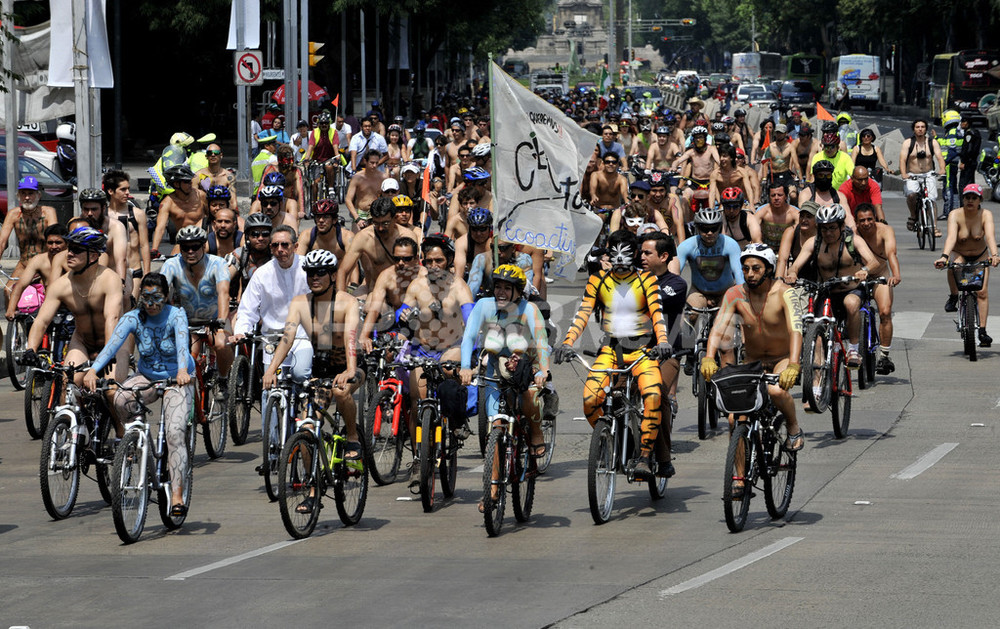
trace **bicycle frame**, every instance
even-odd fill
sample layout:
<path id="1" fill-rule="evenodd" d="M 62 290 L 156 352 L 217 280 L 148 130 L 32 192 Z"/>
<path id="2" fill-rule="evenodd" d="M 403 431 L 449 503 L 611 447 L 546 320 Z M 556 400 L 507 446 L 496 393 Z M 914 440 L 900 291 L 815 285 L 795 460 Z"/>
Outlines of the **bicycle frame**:
<path id="1" fill-rule="evenodd" d="M 141 460 L 138 481 L 149 483 L 152 491 L 164 490 L 169 499 L 171 493 L 172 479 L 168 478 L 164 480 L 164 464 L 166 449 L 166 406 L 161 402 L 158 432 L 154 445 L 150 448 L 151 436 L 150 427 L 147 418 L 151 410 L 142 400 L 139 393 L 149 388 L 155 388 L 158 396 L 162 401 L 164 392 L 168 387 L 166 383 L 153 381 L 149 386 L 135 389 L 123 389 L 135 394 L 134 398 L 139 407 L 136 412 L 132 414 L 132 421 L 125 425 L 125 434 L 132 432 L 138 433 L 139 438 L 138 447 L 143 453 Z M 151 459 L 154 464 L 154 475 L 148 475 L 148 466 Z"/>
<path id="2" fill-rule="evenodd" d="M 83 447 L 91 450 L 94 454 L 95 462 L 110 465 L 112 461 L 99 460 L 97 455 L 100 451 L 100 427 L 101 418 L 99 413 L 88 413 L 94 423 L 93 434 L 90 434 L 90 429 L 85 422 L 80 423 L 80 416 L 83 412 L 84 406 L 89 403 L 84 397 L 83 391 L 72 381 L 72 374 L 78 369 L 71 368 L 55 367 L 57 371 L 66 374 L 64 397 L 64 403 L 56 407 L 53 413 L 52 421 L 57 421 L 61 416 L 69 418 L 71 439 L 68 461 L 77 466 L 81 435 L 84 441 Z M 56 459 L 55 452 L 50 452 L 49 461 Z"/>

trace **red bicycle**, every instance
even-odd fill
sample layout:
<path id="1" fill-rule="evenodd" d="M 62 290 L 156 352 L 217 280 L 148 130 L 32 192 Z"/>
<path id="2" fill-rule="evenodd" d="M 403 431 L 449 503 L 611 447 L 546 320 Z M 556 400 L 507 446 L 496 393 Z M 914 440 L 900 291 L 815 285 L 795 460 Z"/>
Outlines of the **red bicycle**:
<path id="1" fill-rule="evenodd" d="M 393 333 L 378 336 L 375 348 L 367 357 L 369 379 L 375 386 L 368 390 L 372 392 L 366 402 L 363 422 L 365 435 L 364 444 L 365 461 L 373 480 L 379 485 L 386 485 L 395 481 L 399 473 L 403 451 L 409 439 L 408 421 L 409 417 L 409 401 L 405 383 L 405 373 L 401 374 L 402 368 L 394 361 L 406 344 L 406 340 Z"/>
<path id="2" fill-rule="evenodd" d="M 227 434 L 227 415 L 225 392 L 219 385 L 219 373 L 215 351 L 212 346 L 212 339 L 216 331 L 222 328 L 222 322 L 215 320 L 190 320 L 190 333 L 192 338 L 201 340 L 200 349 L 195 358 L 196 370 L 194 398 L 195 421 L 201 426 L 204 444 L 209 457 L 213 459 L 221 457 L 225 451 Z M 189 445 L 189 456 L 193 456 L 195 439 L 191 437 Z"/>

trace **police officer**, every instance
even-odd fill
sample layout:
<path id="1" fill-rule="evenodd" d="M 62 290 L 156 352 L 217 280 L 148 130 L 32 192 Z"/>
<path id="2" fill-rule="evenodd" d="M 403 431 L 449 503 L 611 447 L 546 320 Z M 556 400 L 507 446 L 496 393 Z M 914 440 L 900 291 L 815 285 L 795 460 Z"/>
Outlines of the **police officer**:
<path id="1" fill-rule="evenodd" d="M 965 133 L 959 126 L 961 115 L 956 110 L 946 110 L 940 118 L 946 132 L 937 137 L 946 167 L 945 176 L 943 213 L 938 219 L 946 219 L 951 210 L 955 207 L 958 190 L 958 173 L 963 152 Z"/>
<path id="2" fill-rule="evenodd" d="M 975 182 L 975 174 L 982 144 L 982 138 L 980 132 L 972 127 L 971 117 L 967 114 L 961 115 L 960 129 L 964 136 L 960 162 L 960 177 L 957 189 L 964 190 L 966 186 Z"/>
<path id="3" fill-rule="evenodd" d="M 261 150 L 253 159 L 251 165 L 251 173 L 253 181 L 253 192 L 252 196 L 256 197 L 264 172 L 269 164 L 277 164 L 277 158 L 276 154 L 277 146 L 277 137 L 273 132 L 267 131 L 258 139 Z"/>

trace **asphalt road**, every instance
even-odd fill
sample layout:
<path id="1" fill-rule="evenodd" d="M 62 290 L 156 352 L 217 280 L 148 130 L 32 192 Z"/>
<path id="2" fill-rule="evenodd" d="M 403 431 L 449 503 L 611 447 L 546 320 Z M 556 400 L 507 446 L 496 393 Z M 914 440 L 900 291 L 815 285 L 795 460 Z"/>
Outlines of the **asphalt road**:
<path id="1" fill-rule="evenodd" d="M 800 457 L 792 507 L 785 519 L 770 521 L 760 494 L 753 500 L 748 527 L 739 535 L 727 532 L 720 498 L 727 437 L 722 431 L 699 442 L 688 380 L 681 381 L 681 412 L 674 430 L 676 472 L 663 501 L 652 503 L 644 486 L 620 483 L 612 522 L 594 526 L 586 499 L 586 455 L 590 430 L 581 417 L 581 376 L 567 365 L 556 367 L 556 385 L 561 395 L 558 443 L 552 468 L 538 481 L 534 517 L 522 526 L 509 517 L 501 537 L 488 539 L 476 506 L 481 490 L 481 461 L 471 439 L 461 458 L 457 493 L 434 513 L 424 514 L 403 485 L 372 487 L 363 519 L 357 527 L 342 528 L 329 498 L 313 538 L 292 544 L 253 469 L 260 456 L 256 430 L 249 443 L 210 463 L 198 444 L 191 513 L 183 529 L 167 534 L 153 511 L 139 543 L 122 546 L 94 482 L 84 479 L 75 513 L 65 521 L 50 521 L 41 504 L 38 481 L 39 443 L 28 438 L 23 425 L 20 394 L 0 383 L 0 592 L 0 626 L 58 627 L 305 626 L 605 627 L 614 624 L 746 626 L 838 626 L 921 627 L 994 625 L 998 486 L 996 369 L 1000 350 L 984 349 L 977 364 L 965 360 L 950 314 L 943 313 L 944 279 L 905 228 L 902 199 L 887 199 L 887 212 L 900 240 L 903 280 L 896 297 L 895 373 L 856 395 L 849 437 L 834 439 L 829 414 L 800 416 L 808 441 Z M 582 285 L 552 287 L 555 320 L 565 326 Z M 990 330 L 996 335 L 1000 327 L 991 316 Z"/>

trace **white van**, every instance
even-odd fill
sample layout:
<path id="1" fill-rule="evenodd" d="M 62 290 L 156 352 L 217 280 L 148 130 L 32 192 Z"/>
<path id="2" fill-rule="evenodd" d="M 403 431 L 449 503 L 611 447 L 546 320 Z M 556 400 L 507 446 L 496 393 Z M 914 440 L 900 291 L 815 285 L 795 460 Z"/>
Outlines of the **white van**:
<path id="1" fill-rule="evenodd" d="M 881 66 L 880 57 L 876 56 L 856 54 L 832 58 L 830 66 L 830 76 L 828 81 L 830 102 L 834 102 L 837 85 L 842 82 L 846 83 L 849 93 L 851 103 L 862 103 L 867 110 L 873 108 L 880 102 L 883 80 L 881 73 Z"/>

